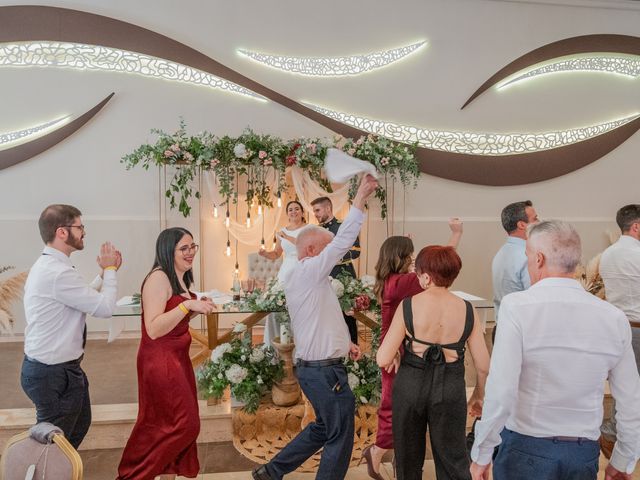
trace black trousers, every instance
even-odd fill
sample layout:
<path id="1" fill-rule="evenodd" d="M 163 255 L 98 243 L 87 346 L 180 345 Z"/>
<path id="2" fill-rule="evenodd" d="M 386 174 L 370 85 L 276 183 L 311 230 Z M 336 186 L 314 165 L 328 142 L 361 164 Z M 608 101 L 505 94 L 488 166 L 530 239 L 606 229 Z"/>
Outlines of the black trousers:
<path id="1" fill-rule="evenodd" d="M 354 317 L 347 314 L 343 312 L 343 316 L 346 323 L 348 327 L 351 340 L 351 342 L 357 345 L 358 343 L 358 336 L 357 321 Z"/>
<path id="2" fill-rule="evenodd" d="M 392 400 L 392 424 L 396 463 L 396 472 L 398 480 L 421 480 L 426 448 L 426 433 L 429 432 L 435 465 L 437 480 L 470 480 L 470 460 L 467 452 L 465 435 L 467 408 L 464 374 L 464 363 L 460 361 L 438 366 L 413 356 L 423 362 L 423 368 L 408 364 L 404 358 L 394 381 Z M 434 372 L 436 368 L 444 369 L 436 377 L 434 382 Z"/>
<path id="3" fill-rule="evenodd" d="M 21 378 L 21 384 L 24 391 L 36 407 L 37 422 L 49 422 L 62 429 L 66 437 L 73 447 L 77 450 L 88 431 L 91 423 L 91 409 L 87 378 L 80 365 L 80 360 L 53 365 L 48 365 L 29 359 L 25 357 L 22 365 Z"/>

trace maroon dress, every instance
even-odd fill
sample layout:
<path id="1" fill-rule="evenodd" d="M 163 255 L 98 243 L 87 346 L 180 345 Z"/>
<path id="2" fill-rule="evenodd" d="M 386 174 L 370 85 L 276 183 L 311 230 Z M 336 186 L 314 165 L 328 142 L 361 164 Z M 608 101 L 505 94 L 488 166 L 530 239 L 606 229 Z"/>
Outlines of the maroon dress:
<path id="1" fill-rule="evenodd" d="M 118 480 L 150 480 L 161 474 L 175 474 L 192 478 L 198 476 L 199 470 L 196 441 L 200 428 L 200 423 L 194 372 L 189 356 L 191 337 L 189 333 L 189 314 L 185 316 L 169 333 L 154 340 L 149 337 L 144 326 L 144 312 L 142 312 L 142 336 L 137 359 L 139 398 L 139 409 L 136 423 L 125 448 L 118 470 Z M 165 312 L 175 309 L 186 298 L 174 294 L 167 302 Z"/>
<path id="2" fill-rule="evenodd" d="M 397 308 L 403 299 L 421 293 L 423 290 L 415 273 L 392 274 L 385 280 L 383 294 L 383 301 L 381 309 L 382 322 L 381 327 L 380 344 L 382 342 L 390 326 Z M 382 375 L 382 387 L 380 404 L 378 410 L 378 426 L 375 445 L 384 449 L 393 449 L 392 422 L 392 392 L 395 373 L 388 373 L 385 369 L 381 369 Z"/>

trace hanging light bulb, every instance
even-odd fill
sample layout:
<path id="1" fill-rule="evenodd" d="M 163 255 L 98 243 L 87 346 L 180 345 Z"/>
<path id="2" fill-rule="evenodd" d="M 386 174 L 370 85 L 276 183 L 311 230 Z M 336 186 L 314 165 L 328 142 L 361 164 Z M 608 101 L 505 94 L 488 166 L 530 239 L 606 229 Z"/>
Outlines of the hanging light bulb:
<path id="1" fill-rule="evenodd" d="M 272 249 L 275 249 L 277 240 L 276 239 L 275 233 L 274 232 L 273 240 L 273 244 Z"/>
<path id="2" fill-rule="evenodd" d="M 278 208 L 282 207 L 282 204 L 281 193 L 279 190 L 277 193 L 277 206 Z"/>
<path id="3" fill-rule="evenodd" d="M 247 212 L 247 216 L 246 223 L 247 228 L 250 228 L 251 226 L 251 219 L 250 214 L 251 213 Z"/>
<path id="4" fill-rule="evenodd" d="M 225 223 L 225 227 L 228 229 L 230 226 L 230 213 L 228 209 L 228 207 L 226 211 Z"/>
<path id="5" fill-rule="evenodd" d="M 253 198 L 252 198 L 250 207 L 253 208 L 254 208 L 255 204 L 255 202 Z"/>
<path id="6" fill-rule="evenodd" d="M 226 250 L 226 256 L 229 257 L 231 256 L 231 247 L 230 240 L 227 241 Z"/>
<path id="7" fill-rule="evenodd" d="M 218 213 L 218 208 L 216 204 L 214 202 L 213 207 L 213 216 L 214 218 L 218 218 L 219 214 Z"/>
<path id="8" fill-rule="evenodd" d="M 263 213 L 263 209 L 261 204 L 259 204 L 258 207 L 258 214 L 260 217 Z"/>
<path id="9" fill-rule="evenodd" d="M 266 249 L 265 244 L 264 236 L 261 240 L 260 250 L 263 251 Z"/>
<path id="10" fill-rule="evenodd" d="M 235 273 L 238 274 L 239 272 L 239 265 L 237 261 L 235 264 Z"/>

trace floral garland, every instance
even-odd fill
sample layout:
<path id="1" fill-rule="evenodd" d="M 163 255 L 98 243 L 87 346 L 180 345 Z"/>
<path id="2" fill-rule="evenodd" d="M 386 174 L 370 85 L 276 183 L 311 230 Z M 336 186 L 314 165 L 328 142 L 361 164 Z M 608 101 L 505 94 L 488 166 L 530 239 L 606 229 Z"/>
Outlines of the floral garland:
<path id="1" fill-rule="evenodd" d="M 238 203 L 238 180 L 241 176 L 247 183 L 246 201 L 248 205 L 255 202 L 263 206 L 271 206 L 274 195 L 278 196 L 288 188 L 286 181 L 286 169 L 295 165 L 308 171 L 311 178 L 328 191 L 332 191 L 331 185 L 324 176 L 323 167 L 328 148 L 337 148 L 356 158 L 372 163 L 384 178 L 375 194 L 381 205 L 382 218 L 386 217 L 386 191 L 389 180 L 398 181 L 405 187 L 416 187 L 419 174 L 419 167 L 414 156 L 415 146 L 397 143 L 386 138 L 372 135 L 363 136 L 355 140 L 337 136 L 331 139 L 306 138 L 284 141 L 274 136 L 257 134 L 248 128 L 237 138 L 228 136 L 218 137 L 205 131 L 193 136 L 187 135 L 185 122 L 181 118 L 179 129 L 171 135 L 156 129 L 151 132 L 159 136 L 154 144 L 143 144 L 131 153 L 123 156 L 121 161 L 129 170 L 139 164 L 146 170 L 152 165 L 172 165 L 178 167 L 165 193 L 172 209 L 177 208 L 187 218 L 192 210 L 189 202 L 192 197 L 200 198 L 200 193 L 192 183 L 199 171 L 210 171 L 216 174 L 219 193 L 228 209 L 231 203 Z M 276 175 L 278 192 L 272 192 L 267 178 Z M 350 191 L 350 199 L 355 196 L 355 180 Z"/>
<path id="2" fill-rule="evenodd" d="M 244 409 L 250 413 L 255 413 L 259 406 L 262 396 L 270 390 L 275 382 L 284 376 L 283 362 L 279 360 L 275 351 L 272 347 L 264 345 L 252 346 L 250 338 L 239 338 L 247 327 L 240 323 L 235 326 L 233 331 L 237 334 L 230 342 L 219 345 L 212 351 L 211 356 L 197 371 L 197 379 L 199 388 L 205 397 L 222 398 L 225 388 L 230 387 L 231 391 L 235 398 L 245 403 Z"/>

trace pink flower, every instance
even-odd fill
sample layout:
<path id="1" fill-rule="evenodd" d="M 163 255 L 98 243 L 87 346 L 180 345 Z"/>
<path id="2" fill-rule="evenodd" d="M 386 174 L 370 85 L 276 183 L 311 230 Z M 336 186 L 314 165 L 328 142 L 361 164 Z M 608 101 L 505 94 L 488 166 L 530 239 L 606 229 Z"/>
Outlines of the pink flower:
<path id="1" fill-rule="evenodd" d="M 272 158 L 270 157 L 265 160 L 264 160 L 263 164 L 266 166 L 272 165 L 273 161 L 272 163 Z"/>
<path id="2" fill-rule="evenodd" d="M 387 157 L 382 157 L 380 161 L 380 164 L 383 166 L 387 166 L 389 163 L 390 159 Z"/>
<path id="3" fill-rule="evenodd" d="M 165 150 L 164 153 L 164 157 L 167 158 L 172 157 L 174 154 L 174 152 L 170 150 Z"/>
<path id="4" fill-rule="evenodd" d="M 362 145 L 364 142 L 364 138 L 362 136 L 356 141 L 356 145 Z"/>
<path id="5" fill-rule="evenodd" d="M 364 311 L 370 308 L 370 299 L 366 294 L 362 294 L 358 296 L 357 296 L 354 301 L 354 309 L 357 311 Z"/>
<path id="6" fill-rule="evenodd" d="M 169 148 L 171 151 L 176 152 L 176 153 L 180 151 L 180 148 L 178 144 L 177 143 L 172 145 Z"/>
<path id="7" fill-rule="evenodd" d="M 289 155 L 286 159 L 286 165 L 288 166 L 292 166 L 296 164 L 297 162 L 297 157 L 293 154 L 291 155 Z"/>
<path id="8" fill-rule="evenodd" d="M 351 148 L 346 152 L 350 155 L 353 156 L 355 153 L 356 149 L 355 148 Z"/>
<path id="9" fill-rule="evenodd" d="M 258 155 L 259 159 L 263 159 L 267 157 L 267 153 L 264 151 L 260 150 Z"/>
<path id="10" fill-rule="evenodd" d="M 305 146 L 310 150 L 310 152 L 313 154 L 315 154 L 317 149 L 317 145 L 314 143 L 310 143 Z"/>
<path id="11" fill-rule="evenodd" d="M 194 159 L 193 155 L 189 152 L 185 152 L 183 156 L 184 159 L 188 161 L 193 161 Z"/>
<path id="12" fill-rule="evenodd" d="M 211 168 L 215 168 L 220 162 L 219 159 L 215 158 L 210 162 Z"/>

